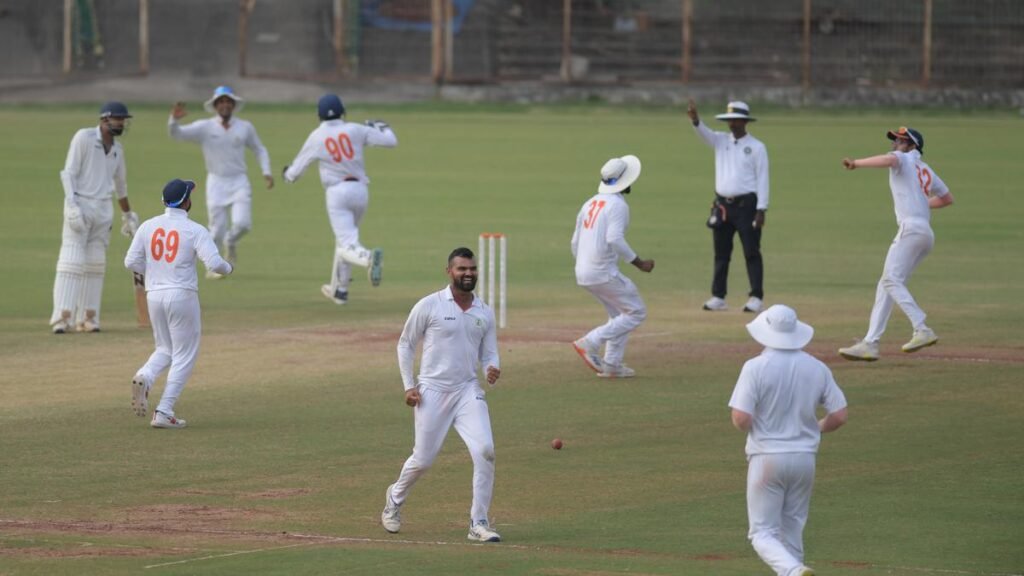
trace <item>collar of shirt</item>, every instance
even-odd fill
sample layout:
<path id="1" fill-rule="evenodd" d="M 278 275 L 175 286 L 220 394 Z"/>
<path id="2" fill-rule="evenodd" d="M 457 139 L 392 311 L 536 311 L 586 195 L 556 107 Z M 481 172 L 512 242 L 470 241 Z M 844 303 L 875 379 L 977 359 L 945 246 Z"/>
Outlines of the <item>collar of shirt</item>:
<path id="1" fill-rule="evenodd" d="M 445 289 L 446 299 L 454 302 L 455 300 L 454 294 L 452 290 L 452 286 L 449 284 Z M 473 300 L 471 306 L 471 308 L 475 307 L 479 307 L 478 299 L 474 293 Z"/>
<path id="2" fill-rule="evenodd" d="M 730 134 L 730 136 L 735 144 L 738 144 L 743 140 L 751 136 L 750 135 L 749 133 L 745 133 L 743 137 L 737 139 Z"/>
<path id="3" fill-rule="evenodd" d="M 165 207 L 165 214 L 170 217 L 180 219 L 188 219 L 188 213 L 183 209 L 171 207 Z"/>

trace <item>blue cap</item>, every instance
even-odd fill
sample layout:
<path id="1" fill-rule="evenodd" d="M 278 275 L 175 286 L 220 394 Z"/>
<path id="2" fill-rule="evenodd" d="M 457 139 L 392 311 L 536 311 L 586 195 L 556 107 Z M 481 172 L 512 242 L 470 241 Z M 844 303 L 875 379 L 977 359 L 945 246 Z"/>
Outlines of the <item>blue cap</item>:
<path id="1" fill-rule="evenodd" d="M 163 202 L 165 206 L 175 208 L 180 207 L 183 203 L 189 199 L 192 191 L 196 186 L 195 182 L 188 180 L 174 179 L 167 183 L 163 190 Z"/>
<path id="2" fill-rule="evenodd" d="M 133 117 L 129 113 L 126 105 L 118 101 L 110 101 L 102 106 L 100 112 L 100 118 L 114 117 L 119 118 L 129 118 Z"/>
<path id="3" fill-rule="evenodd" d="M 340 97 L 334 94 L 326 94 L 319 99 L 318 106 L 318 115 L 321 120 L 326 120 L 337 119 L 345 114 L 345 109 Z"/>

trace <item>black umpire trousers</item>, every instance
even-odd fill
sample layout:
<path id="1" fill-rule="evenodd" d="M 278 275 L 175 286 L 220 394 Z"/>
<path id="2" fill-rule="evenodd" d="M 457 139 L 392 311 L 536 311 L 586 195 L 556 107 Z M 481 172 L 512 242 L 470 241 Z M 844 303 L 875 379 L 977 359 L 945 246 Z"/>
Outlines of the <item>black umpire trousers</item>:
<path id="1" fill-rule="evenodd" d="M 727 279 L 732 252 L 734 235 L 738 233 L 743 249 L 750 286 L 749 296 L 763 299 L 763 263 L 760 249 L 761 229 L 753 226 L 757 210 L 757 197 L 755 192 L 730 198 L 716 195 L 716 201 L 725 211 L 725 218 L 721 225 L 713 229 L 714 257 L 714 274 L 712 286 L 712 295 L 724 299 L 727 293 Z"/>

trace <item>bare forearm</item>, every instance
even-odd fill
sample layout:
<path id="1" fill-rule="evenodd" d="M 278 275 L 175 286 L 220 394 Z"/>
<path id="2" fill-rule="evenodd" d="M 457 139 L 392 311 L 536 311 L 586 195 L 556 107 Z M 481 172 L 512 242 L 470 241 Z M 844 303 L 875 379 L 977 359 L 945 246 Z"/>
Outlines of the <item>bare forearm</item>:
<path id="1" fill-rule="evenodd" d="M 847 420 L 847 408 L 842 409 L 827 415 L 819 421 L 819 428 L 821 432 L 826 433 L 832 432 L 845 424 Z"/>

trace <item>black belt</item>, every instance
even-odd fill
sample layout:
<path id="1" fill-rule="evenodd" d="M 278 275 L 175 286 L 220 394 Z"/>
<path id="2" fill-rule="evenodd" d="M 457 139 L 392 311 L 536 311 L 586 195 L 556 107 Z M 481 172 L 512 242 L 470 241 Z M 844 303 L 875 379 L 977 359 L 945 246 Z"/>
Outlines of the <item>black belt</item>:
<path id="1" fill-rule="evenodd" d="M 752 196 L 756 198 L 756 193 L 752 192 L 751 193 L 743 194 L 731 197 L 722 196 L 716 193 L 716 196 L 720 202 L 723 202 L 727 204 L 731 204 L 739 202 Z"/>
<path id="2" fill-rule="evenodd" d="M 347 177 L 343 180 L 346 182 L 358 182 L 359 180 L 358 178 L 352 177 Z"/>

